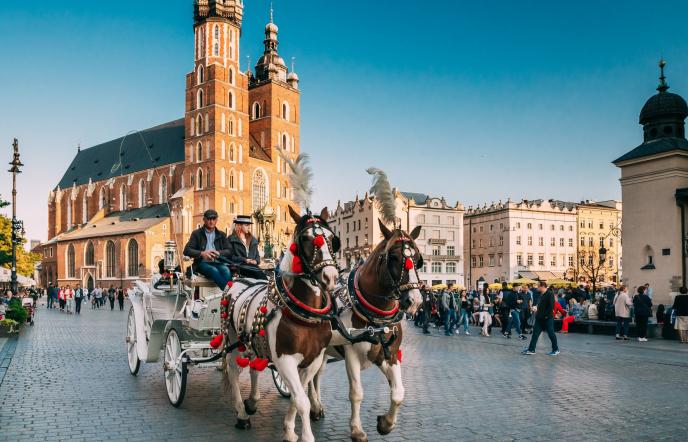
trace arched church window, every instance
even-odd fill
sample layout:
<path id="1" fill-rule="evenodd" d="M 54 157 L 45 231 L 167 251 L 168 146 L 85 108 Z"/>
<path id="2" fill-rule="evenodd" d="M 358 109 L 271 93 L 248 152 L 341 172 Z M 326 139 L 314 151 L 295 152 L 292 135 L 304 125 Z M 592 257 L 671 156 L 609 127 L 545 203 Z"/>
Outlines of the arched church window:
<path id="1" fill-rule="evenodd" d="M 227 104 L 229 108 L 234 109 L 234 99 L 233 94 L 230 90 L 228 93 L 228 104 Z"/>
<path id="2" fill-rule="evenodd" d="M 260 118 L 261 114 L 261 107 L 259 103 L 258 102 L 254 102 L 252 108 L 252 117 L 253 119 L 257 119 Z"/>
<path id="3" fill-rule="evenodd" d="M 214 37 L 213 54 L 216 56 L 220 55 L 219 54 L 219 29 L 218 25 L 214 25 Z"/>
<path id="4" fill-rule="evenodd" d="M 202 65 L 199 65 L 197 72 L 197 76 L 196 81 L 197 79 L 197 84 L 200 84 L 204 82 L 204 69 Z"/>
<path id="5" fill-rule="evenodd" d="M 85 259 L 84 261 L 86 266 L 94 266 L 95 264 L 94 250 L 94 246 L 92 241 L 89 241 L 86 246 L 85 255 Z"/>
<path id="6" fill-rule="evenodd" d="M 130 239 L 127 249 L 127 275 L 130 277 L 139 276 L 139 270 L 138 247 L 138 242 L 134 239 Z"/>
<path id="7" fill-rule="evenodd" d="M 198 89 L 197 94 L 197 109 L 199 109 L 203 107 L 203 91 L 202 89 Z"/>
<path id="8" fill-rule="evenodd" d="M 282 116 L 285 120 L 289 120 L 289 106 L 287 102 L 284 102 L 282 105 Z"/>
<path id="9" fill-rule="evenodd" d="M 144 207 L 146 204 L 145 186 L 145 182 L 143 178 L 139 180 L 138 187 L 138 198 L 139 196 L 138 207 L 140 208 Z"/>
<path id="10" fill-rule="evenodd" d="M 106 207 L 106 201 L 105 186 L 102 186 L 99 191 L 99 199 L 98 197 L 99 204 L 98 206 L 99 210 L 100 210 Z"/>
<path id="11" fill-rule="evenodd" d="M 159 187 L 159 203 L 162 204 L 167 202 L 168 189 L 167 186 L 167 180 L 166 175 L 162 175 L 160 180 Z"/>
<path id="12" fill-rule="evenodd" d="M 83 224 L 87 223 L 88 219 L 88 204 L 87 193 L 88 192 L 84 191 L 82 197 L 82 224 Z"/>
<path id="13" fill-rule="evenodd" d="M 261 210 L 265 207 L 267 200 L 267 178 L 264 172 L 260 169 L 256 169 L 253 175 L 252 182 L 252 196 L 253 210 Z"/>
<path id="14" fill-rule="evenodd" d="M 201 135 L 203 127 L 202 124 L 203 124 L 202 117 L 200 114 L 198 114 L 196 120 L 196 125 L 195 132 L 197 136 L 200 135 Z"/>
<path id="15" fill-rule="evenodd" d="M 69 244 L 67 251 L 67 269 L 66 273 L 68 278 L 75 278 L 75 250 L 73 244 Z"/>
<path id="16" fill-rule="evenodd" d="M 228 131 L 229 135 L 234 135 L 234 120 L 233 116 L 230 116 L 228 124 Z"/>
<path id="17" fill-rule="evenodd" d="M 201 142 L 198 142 L 197 146 L 196 155 L 196 162 L 201 162 L 203 159 L 203 150 Z"/>
<path id="18" fill-rule="evenodd" d="M 120 211 L 123 211 L 127 209 L 127 193 L 126 188 L 124 184 L 123 183 L 120 187 L 120 199 L 119 197 L 120 203 Z"/>
<path id="19" fill-rule="evenodd" d="M 196 189 L 198 190 L 202 190 L 203 188 L 203 172 L 201 168 L 199 168 L 197 172 L 196 179 Z"/>
<path id="20" fill-rule="evenodd" d="M 112 240 L 108 240 L 106 244 L 105 251 L 105 257 L 106 277 L 115 277 L 116 271 L 116 260 L 115 245 Z"/>

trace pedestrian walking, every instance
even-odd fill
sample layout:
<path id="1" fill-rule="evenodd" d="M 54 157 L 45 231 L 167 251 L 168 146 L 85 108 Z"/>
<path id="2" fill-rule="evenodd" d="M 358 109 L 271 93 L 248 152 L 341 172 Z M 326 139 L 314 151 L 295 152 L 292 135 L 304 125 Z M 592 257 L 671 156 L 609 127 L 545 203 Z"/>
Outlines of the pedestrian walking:
<path id="1" fill-rule="evenodd" d="M 59 307 L 61 312 L 64 312 L 65 305 L 64 292 L 64 287 L 60 287 L 58 291 L 58 295 L 57 295 Z"/>
<path id="2" fill-rule="evenodd" d="M 531 355 L 535 354 L 537 342 L 542 331 L 545 330 L 547 333 L 552 345 L 552 351 L 547 355 L 555 356 L 560 353 L 556 336 L 554 329 L 554 311 L 556 299 L 552 290 L 547 287 L 546 282 L 540 281 L 538 285 L 538 291 L 541 295 L 538 304 L 535 308 L 535 320 L 532 337 L 529 346 L 521 352 L 525 355 Z"/>
<path id="3" fill-rule="evenodd" d="M 521 315 L 522 323 L 521 334 L 524 335 L 530 331 L 532 331 L 528 324 L 529 319 L 532 313 L 533 301 L 533 297 L 531 292 L 527 286 L 523 285 L 520 289 L 522 296 L 523 301 L 521 305 Z"/>
<path id="4" fill-rule="evenodd" d="M 76 315 L 80 314 L 81 308 L 81 304 L 84 297 L 84 292 L 80 284 L 77 284 L 77 287 L 74 292 L 75 312 Z"/>
<path id="5" fill-rule="evenodd" d="M 444 316 L 443 314 L 445 332 L 445 336 L 451 336 L 452 332 L 451 321 L 452 323 L 453 314 L 455 314 L 455 310 L 452 314 L 452 308 L 454 304 L 454 300 L 452 295 L 446 290 L 443 290 L 441 294 L 441 303 L 444 310 Z"/>
<path id="6" fill-rule="evenodd" d="M 675 321 L 674 326 L 682 343 L 688 343 L 688 289 L 682 286 L 679 290 L 679 294 L 675 297 L 672 309 L 675 316 Z"/>
<path id="7" fill-rule="evenodd" d="M 521 292 L 516 292 L 509 290 L 505 283 L 503 283 L 503 291 L 506 290 L 507 292 L 504 299 L 506 304 L 509 309 L 509 317 L 504 335 L 507 338 L 511 338 L 511 329 L 513 328 L 518 334 L 519 339 L 523 340 L 527 339 L 522 332 L 520 312 L 521 312 L 521 306 L 523 303 L 523 297 Z"/>
<path id="8" fill-rule="evenodd" d="M 74 291 L 71 287 L 71 285 L 67 285 L 64 291 L 65 307 L 65 311 L 70 314 L 71 314 L 73 309 Z"/>
<path id="9" fill-rule="evenodd" d="M 492 321 L 492 311 L 491 313 L 492 306 L 491 301 L 487 286 L 486 284 L 483 289 L 483 293 L 480 295 L 479 316 L 478 321 L 478 325 L 482 325 L 481 335 L 486 337 L 490 337 L 489 331 L 491 327 Z"/>
<path id="10" fill-rule="evenodd" d="M 47 308 L 49 309 L 53 309 L 54 307 L 54 296 L 55 288 L 51 282 L 48 283 L 47 298 Z"/>
<path id="11" fill-rule="evenodd" d="M 102 291 L 102 287 L 99 286 L 95 288 L 94 293 L 94 299 L 93 308 L 95 308 L 99 309 L 101 305 L 103 292 Z"/>
<path id="12" fill-rule="evenodd" d="M 647 286 L 640 286 L 637 293 L 633 299 L 633 304 L 635 316 L 636 326 L 638 334 L 638 342 L 647 342 L 647 329 L 649 316 L 652 316 L 652 302 L 649 296 L 645 292 Z"/>
<path id="13" fill-rule="evenodd" d="M 114 306 L 116 295 L 116 290 L 112 284 L 108 290 L 108 299 L 110 304 L 111 310 L 111 311 L 114 310 Z"/>
<path id="14" fill-rule="evenodd" d="M 621 285 L 618 292 L 615 296 L 613 300 L 614 309 L 616 317 L 616 333 L 615 340 L 629 340 L 628 334 L 630 319 L 630 308 L 633 304 L 631 299 L 629 296 L 625 285 Z"/>
<path id="15" fill-rule="evenodd" d="M 120 286 L 117 291 L 117 299 L 119 306 L 119 310 L 122 311 L 124 310 L 124 292 L 122 287 Z"/>
<path id="16" fill-rule="evenodd" d="M 469 303 L 467 295 L 466 290 L 462 290 L 459 298 L 458 302 L 454 301 L 456 306 L 457 304 L 460 309 L 460 315 L 456 329 L 457 335 L 459 332 L 459 328 L 463 325 L 465 335 L 470 335 L 469 328 L 469 312 L 468 314 L 469 307 Z"/>

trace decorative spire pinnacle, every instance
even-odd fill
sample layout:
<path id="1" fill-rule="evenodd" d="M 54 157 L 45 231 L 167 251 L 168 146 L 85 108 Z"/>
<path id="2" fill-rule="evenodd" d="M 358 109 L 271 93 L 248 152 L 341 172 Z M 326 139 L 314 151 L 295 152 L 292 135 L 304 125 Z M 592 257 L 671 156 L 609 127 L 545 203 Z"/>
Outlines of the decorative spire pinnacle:
<path id="1" fill-rule="evenodd" d="M 270 21 L 268 22 L 273 23 L 273 4 L 271 0 L 270 5 Z"/>
<path id="2" fill-rule="evenodd" d="M 80 152 L 80 142 L 79 142 L 77 147 L 77 151 Z"/>
<path id="3" fill-rule="evenodd" d="M 248 55 L 246 56 L 247 60 L 247 73 L 250 73 L 251 71 L 251 60 L 250 55 Z"/>
<path id="4" fill-rule="evenodd" d="M 295 57 L 291 57 L 291 72 L 294 72 L 295 64 Z"/>
<path id="5" fill-rule="evenodd" d="M 665 60 L 661 58 L 658 64 L 658 65 L 660 69 L 660 75 L 659 79 L 660 81 L 658 86 L 657 89 L 660 93 L 662 92 L 666 92 L 669 88 L 668 84 L 667 84 L 665 75 L 664 74 L 664 68 L 667 64 Z"/>

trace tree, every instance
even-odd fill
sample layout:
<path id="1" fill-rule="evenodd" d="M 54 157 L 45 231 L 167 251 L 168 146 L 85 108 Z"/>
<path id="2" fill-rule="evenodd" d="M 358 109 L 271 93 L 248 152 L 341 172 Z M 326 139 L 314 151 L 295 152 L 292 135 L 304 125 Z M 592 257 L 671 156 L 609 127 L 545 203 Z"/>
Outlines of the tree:
<path id="1" fill-rule="evenodd" d="M 12 228 L 11 219 L 3 215 L 0 215 L 0 265 L 11 270 L 12 254 Z M 33 277 L 35 264 L 41 259 L 40 255 L 35 253 L 26 252 L 23 246 L 26 242 L 26 238 L 20 238 L 20 242 L 17 245 L 17 273 L 29 277 Z M 10 205 L 0 197 L 0 208 Z"/>
<path id="2" fill-rule="evenodd" d="M 598 251 L 591 249 L 579 249 L 578 252 L 580 275 L 583 276 L 592 283 L 593 295 L 594 297 L 596 290 L 596 285 L 599 281 L 599 276 L 607 273 L 603 270 L 607 267 L 605 261 L 600 259 Z"/>

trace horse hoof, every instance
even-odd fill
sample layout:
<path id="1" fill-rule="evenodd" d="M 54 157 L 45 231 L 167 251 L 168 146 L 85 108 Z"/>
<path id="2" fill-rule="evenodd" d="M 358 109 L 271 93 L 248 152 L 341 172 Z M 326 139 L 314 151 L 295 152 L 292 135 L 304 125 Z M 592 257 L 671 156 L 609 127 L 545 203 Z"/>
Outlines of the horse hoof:
<path id="1" fill-rule="evenodd" d="M 325 414 L 324 409 L 322 409 L 318 412 L 316 412 L 312 410 L 310 412 L 310 419 L 313 421 L 318 421 L 324 418 Z"/>
<path id="2" fill-rule="evenodd" d="M 390 433 L 393 429 L 393 425 L 390 425 L 387 421 L 386 417 L 382 415 L 378 415 L 380 416 L 377 416 L 377 429 L 378 433 L 382 435 L 386 435 Z"/>
<path id="3" fill-rule="evenodd" d="M 235 423 L 235 428 L 242 430 L 247 430 L 251 428 L 251 424 L 250 419 L 243 420 L 238 418 L 236 424 Z"/>
<path id="4" fill-rule="evenodd" d="M 253 415 L 255 414 L 257 410 L 257 406 L 256 402 L 250 399 L 246 399 L 242 402 L 244 403 L 245 410 L 248 415 Z"/>
<path id="5" fill-rule="evenodd" d="M 368 438 L 366 437 L 358 437 L 352 436 L 351 438 L 352 442 L 368 442 Z"/>

